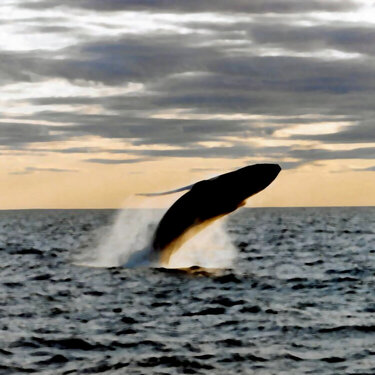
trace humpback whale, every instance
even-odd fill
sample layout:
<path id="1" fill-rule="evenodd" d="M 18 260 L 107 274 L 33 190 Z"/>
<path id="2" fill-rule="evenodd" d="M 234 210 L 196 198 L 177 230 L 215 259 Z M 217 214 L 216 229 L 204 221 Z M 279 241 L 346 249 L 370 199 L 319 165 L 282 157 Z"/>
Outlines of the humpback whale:
<path id="1" fill-rule="evenodd" d="M 125 266 L 133 266 L 138 259 L 147 253 L 153 262 L 168 263 L 170 257 L 183 243 L 217 219 L 234 211 L 245 204 L 246 199 L 266 188 L 277 176 L 281 170 L 280 166 L 276 164 L 254 164 L 207 180 L 203 180 L 191 185 L 164 193 L 142 194 L 143 195 L 162 195 L 184 190 L 190 190 L 182 196 L 169 208 L 160 221 L 154 234 L 150 248 L 144 250 L 139 254 L 133 254 Z"/>

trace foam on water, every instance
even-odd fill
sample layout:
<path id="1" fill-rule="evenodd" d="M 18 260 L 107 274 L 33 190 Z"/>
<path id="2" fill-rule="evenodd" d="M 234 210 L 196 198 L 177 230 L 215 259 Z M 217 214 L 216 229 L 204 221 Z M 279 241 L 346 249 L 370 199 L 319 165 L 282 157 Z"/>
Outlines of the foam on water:
<path id="1" fill-rule="evenodd" d="M 95 267 L 115 267 L 124 265 L 131 268 L 143 266 L 174 268 L 190 267 L 195 265 L 208 268 L 226 268 L 230 267 L 235 256 L 236 249 L 225 229 L 225 220 L 221 219 L 216 221 L 181 246 L 171 257 L 168 264 L 151 262 L 151 247 L 152 237 L 158 223 L 167 209 L 149 209 L 158 201 L 166 198 L 154 198 L 130 199 L 125 202 L 124 208 L 118 211 L 113 224 L 100 233 L 98 244 L 95 248 L 85 249 L 76 260 L 77 264 Z"/>
<path id="2" fill-rule="evenodd" d="M 183 268 L 196 265 L 207 268 L 229 268 L 231 265 L 237 253 L 237 249 L 233 244 L 226 230 L 225 218 L 216 221 L 193 237 L 188 241 L 182 245 L 180 249 L 173 254 L 167 267 L 172 268 Z"/>

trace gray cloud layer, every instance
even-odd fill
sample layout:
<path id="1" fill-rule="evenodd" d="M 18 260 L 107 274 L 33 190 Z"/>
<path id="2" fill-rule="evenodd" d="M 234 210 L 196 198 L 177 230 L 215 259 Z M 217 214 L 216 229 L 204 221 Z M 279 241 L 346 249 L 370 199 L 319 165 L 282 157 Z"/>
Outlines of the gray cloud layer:
<path id="1" fill-rule="evenodd" d="M 65 0 L 63 4 L 67 7 L 71 7 L 102 11 L 121 11 L 125 10 L 171 12 L 213 12 L 218 13 L 222 12 L 239 13 L 301 13 L 315 11 L 323 11 L 332 12 L 352 10 L 356 8 L 356 4 L 348 0 L 344 2 L 335 0 L 326 1 L 322 0 L 312 0 L 307 2 L 298 0 L 237 0 L 225 1 L 227 0 L 176 0 L 105 0 Z M 55 0 L 41 0 L 41 1 L 30 3 L 25 2 L 23 6 L 34 9 L 43 9 L 61 6 L 62 2 Z"/>
<path id="2" fill-rule="evenodd" d="M 304 27 L 281 24 L 255 24 L 248 28 L 249 35 L 259 44 L 276 46 L 290 49 L 296 51 L 314 51 L 329 48 L 339 50 L 346 52 L 354 52 L 373 55 L 375 44 L 375 29 L 363 26 L 343 25 L 324 25 Z"/>
<path id="3" fill-rule="evenodd" d="M 50 97 L 34 96 L 27 101 L 36 108 L 35 112 L 12 121 L 0 123 L 0 146 L 17 149 L 27 147 L 32 150 L 32 143 L 47 143 L 94 135 L 109 139 L 126 140 L 139 148 L 122 150 L 130 155 L 136 155 L 137 159 L 106 159 L 95 154 L 101 150 L 86 147 L 68 148 L 57 152 L 89 154 L 88 162 L 111 164 L 134 163 L 157 157 L 209 157 L 238 158 L 257 156 L 280 158 L 292 157 L 299 160 L 284 164 L 288 169 L 310 161 L 340 158 L 366 159 L 374 157 L 368 148 L 358 148 L 349 152 L 328 152 L 319 147 L 314 151 L 297 149 L 293 146 L 278 149 L 256 146 L 251 142 L 246 146 L 235 140 L 276 139 L 276 130 L 293 125 L 307 126 L 322 122 L 346 121 L 351 125 L 335 133 L 316 135 L 295 134 L 287 139 L 297 143 L 302 140 L 319 143 L 366 143 L 374 139 L 375 66 L 374 61 L 375 27 L 370 25 L 316 22 L 308 27 L 299 23 L 301 15 L 317 11 L 336 12 L 356 10 L 356 3 L 347 1 L 301 1 L 297 0 L 215 1 L 135 1 L 69 0 L 62 3 L 64 7 L 101 12 L 126 10 L 156 12 L 177 12 L 175 26 L 183 26 L 189 30 L 182 33 L 159 31 L 136 34 L 122 32 L 114 38 L 93 36 L 79 39 L 76 44 L 56 51 L 0 51 L 0 85 L 24 82 L 42 82 L 54 78 L 66 79 L 73 84 L 95 84 L 118 88 L 131 83 L 143 83 L 144 90 L 131 94 L 104 96 L 66 96 L 63 92 Z M 72 26 L 55 25 L 45 17 L 46 24 L 25 26 L 25 33 L 34 31 L 70 36 L 77 34 Z M 186 21 L 179 20 L 179 12 L 211 12 L 232 17 L 228 22 Z M 24 2 L 24 7 L 42 10 L 61 7 L 61 1 Z M 264 115 L 265 119 L 205 119 L 218 113 L 227 115 L 246 114 Z M 330 57 L 327 50 L 361 54 L 353 59 Z M 103 114 L 88 114 L 74 109 L 81 105 L 103 109 Z M 233 17 L 237 13 L 251 13 L 248 23 Z M 172 118 L 176 109 L 185 110 L 187 119 Z M 226 142 L 225 146 L 203 147 L 201 142 Z M 169 149 L 161 150 L 148 149 L 147 145 L 168 145 Z M 152 117 L 155 112 L 169 115 L 168 120 Z M 45 125 L 45 121 L 56 122 L 55 126 Z M 62 106 L 72 106 L 70 110 L 61 110 Z M 188 119 L 188 115 L 196 115 L 199 119 Z"/>

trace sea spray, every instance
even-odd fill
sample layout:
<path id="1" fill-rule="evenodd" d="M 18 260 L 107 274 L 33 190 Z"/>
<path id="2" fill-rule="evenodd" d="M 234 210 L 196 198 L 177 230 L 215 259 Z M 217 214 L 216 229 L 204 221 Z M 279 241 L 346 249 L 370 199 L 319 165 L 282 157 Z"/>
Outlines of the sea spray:
<path id="1" fill-rule="evenodd" d="M 148 207 L 156 206 L 167 203 L 167 208 L 177 196 L 167 198 L 163 197 L 144 198 L 132 197 L 126 201 L 123 208 L 117 212 L 113 222 L 109 227 L 103 228 L 97 233 L 98 237 L 97 245 L 88 249 L 84 249 L 74 263 L 94 267 L 116 267 L 120 266 L 133 267 L 143 266 L 174 268 L 183 268 L 197 265 L 208 268 L 229 268 L 236 255 L 236 249 L 226 231 L 225 218 L 217 220 L 182 245 L 171 257 L 168 264 L 150 262 L 152 250 L 151 248 L 152 238 L 158 223 L 167 209 L 153 209 Z"/>
<path id="2" fill-rule="evenodd" d="M 216 221 L 197 234 L 188 241 L 183 244 L 171 257 L 168 264 L 164 267 L 173 268 L 184 268 L 196 265 L 201 267 L 210 268 L 230 268 L 237 254 L 237 249 L 233 244 L 229 235 L 226 229 L 226 218 L 223 218 Z"/>
<path id="3" fill-rule="evenodd" d="M 146 198 L 138 199 L 134 196 L 124 201 L 123 208 L 118 211 L 111 225 L 102 229 L 98 234 L 97 245 L 90 248 L 84 249 L 74 263 L 95 267 L 115 267 L 123 265 L 129 258 L 133 254 L 147 248 L 151 242 L 152 236 L 158 222 L 164 213 L 166 209 L 155 209 L 147 208 L 154 204 L 149 201 L 153 198 Z"/>

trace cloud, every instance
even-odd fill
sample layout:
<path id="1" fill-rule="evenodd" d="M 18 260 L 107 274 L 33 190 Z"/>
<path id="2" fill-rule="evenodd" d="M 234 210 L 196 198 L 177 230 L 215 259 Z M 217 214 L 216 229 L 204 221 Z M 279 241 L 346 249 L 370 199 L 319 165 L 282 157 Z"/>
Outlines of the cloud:
<path id="1" fill-rule="evenodd" d="M 322 0 L 313 0 L 306 2 L 302 2 L 298 0 L 254 0 L 250 1 L 244 0 L 207 0 L 203 1 L 197 0 L 191 0 L 187 1 L 183 0 L 118 0 L 64 0 L 64 6 L 69 8 L 73 7 L 101 11 L 150 11 L 174 13 L 175 12 L 219 12 L 242 13 L 302 13 L 314 11 L 323 11 L 332 12 L 353 10 L 357 7 L 356 3 L 348 0 L 344 2 L 335 0 L 326 1 Z M 24 2 L 23 6 L 34 9 L 43 9 L 61 6 L 61 2 L 54 0 L 43 0 L 35 2 Z"/>
<path id="2" fill-rule="evenodd" d="M 191 168 L 190 171 L 191 172 L 195 173 L 208 172 L 216 172 L 224 170 L 220 168 Z"/>
<path id="3" fill-rule="evenodd" d="M 47 34 L 54 33 L 64 33 L 75 32 L 76 30 L 75 28 L 66 26 L 60 26 L 50 25 L 44 26 L 40 25 L 42 26 L 36 26 L 29 28 L 29 31 L 33 32 L 42 33 L 49 33 Z M 46 20 L 44 19 L 43 21 L 45 22 Z"/>
<path id="4" fill-rule="evenodd" d="M 375 170 L 375 166 L 373 166 L 366 168 L 360 168 L 352 166 L 347 166 L 349 167 L 343 167 L 338 169 L 334 171 L 331 172 L 334 173 L 341 173 L 350 171 L 351 172 L 374 172 Z"/>
<path id="5" fill-rule="evenodd" d="M 59 173 L 74 172 L 78 172 L 78 170 L 74 169 L 51 168 L 45 168 L 31 167 L 27 167 L 23 169 L 25 170 L 13 172 L 8 173 L 11 175 L 20 175 L 31 174 L 37 172 L 50 172 Z"/>
<path id="6" fill-rule="evenodd" d="M 187 35 L 183 37 L 176 35 L 156 35 L 152 36 L 128 36 L 119 40 L 102 39 L 95 42 L 84 43 L 65 49 L 64 53 L 70 57 L 59 59 L 46 55 L 39 57 L 32 53 L 3 53 L 1 57 L 3 69 L 0 77 L 5 81 L 30 81 L 37 76 L 48 78 L 62 78 L 72 81 L 79 80 L 117 86 L 127 82 L 143 82 L 151 89 L 167 89 L 180 88 L 177 84 L 182 83 L 191 88 L 201 81 L 201 88 L 218 89 L 222 94 L 237 93 L 243 95 L 244 91 L 251 93 L 257 90 L 283 90 L 287 88 L 289 92 L 312 92 L 321 91 L 331 93 L 344 93 L 354 91 L 361 91 L 374 88 L 374 66 L 365 60 L 358 59 L 344 60 L 322 60 L 317 58 L 285 56 L 263 56 L 247 55 L 237 52 L 228 57 L 227 47 L 213 43 L 209 46 L 200 44 L 204 40 L 214 42 L 216 38 L 199 35 Z M 213 100 L 220 96 L 210 93 Z M 307 40 L 303 46 L 309 45 Z M 237 99 L 235 94 L 232 99 Z"/>
<path id="7" fill-rule="evenodd" d="M 283 161 L 279 162 L 280 165 L 283 171 L 284 170 L 294 169 L 302 165 L 307 163 L 306 161 L 302 160 L 298 161 L 287 161 L 289 162 Z"/>
<path id="8" fill-rule="evenodd" d="M 144 82 L 157 79 L 171 74 L 182 73 L 187 71 L 205 69 L 208 63 L 218 57 L 220 53 L 219 48 L 197 45 L 197 37 L 185 35 L 181 44 L 181 36 L 176 35 L 142 36 L 127 35 L 126 39 L 105 39 L 79 44 L 72 47 L 67 47 L 62 53 L 67 56 L 63 59 L 57 57 L 51 53 L 45 53 L 41 56 L 34 52 L 15 53 L 7 52 L 0 53 L 1 68 L 0 79 L 5 83 L 13 81 L 18 82 L 22 81 L 27 82 L 34 80 L 38 77 L 51 78 L 62 78 L 71 81 L 79 80 L 91 82 L 97 82 L 108 85 L 120 85 L 126 82 Z"/>
<path id="9" fill-rule="evenodd" d="M 329 150 L 316 148 L 312 149 L 295 149 L 290 150 L 288 154 L 292 157 L 298 159 L 308 161 L 326 160 L 345 159 L 375 159 L 375 147 L 364 147 L 348 150 Z"/>
<path id="10" fill-rule="evenodd" d="M 247 31 L 254 42 L 264 46 L 283 47 L 281 48 L 297 51 L 309 51 L 329 49 L 334 49 L 347 52 L 356 52 L 368 55 L 374 55 L 375 39 L 375 27 L 370 25 L 364 26 L 352 25 L 354 24 L 334 25 L 301 26 L 285 24 L 285 23 L 255 23 L 247 25 Z"/>
<path id="11" fill-rule="evenodd" d="M 126 150 L 129 154 L 140 155 L 151 157 L 168 157 L 191 158 L 230 158 L 232 159 L 248 157 L 252 155 L 257 157 L 259 150 L 248 145 L 236 143 L 230 146 L 216 147 L 195 146 L 182 148 L 160 149 L 150 149 L 146 148 L 130 149 Z"/>
<path id="12" fill-rule="evenodd" d="M 375 123 L 372 118 L 361 121 L 356 122 L 355 125 L 343 128 L 343 129 L 337 132 L 328 134 L 306 135 L 292 136 L 295 138 L 306 140 L 311 140 L 332 143 L 367 143 L 373 141 L 374 127 Z M 371 110 L 369 106 L 369 117 L 374 116 Z"/>
<path id="13" fill-rule="evenodd" d="M 51 126 L 32 124 L 34 123 L 22 123 L 4 122 L 0 122 L 0 146 L 6 146 L 9 148 L 15 147 L 16 148 L 31 143 L 40 142 L 47 143 L 45 142 L 57 141 L 66 139 L 66 136 L 60 132 L 57 132 L 55 128 Z"/>
<path id="14" fill-rule="evenodd" d="M 31 76 L 27 67 L 27 63 L 30 59 L 27 55 L 19 53 L 8 53 L 0 51 L 0 83 L 2 85 L 14 82 L 27 82 L 31 81 Z"/>
<path id="15" fill-rule="evenodd" d="M 210 63 L 205 66 L 206 72 L 186 74 L 171 74 L 165 77 L 161 76 L 156 82 L 148 81 L 145 90 L 134 95 L 129 95 L 99 98 L 80 97 L 76 98 L 35 98 L 32 103 L 39 105 L 50 105 L 77 104 L 98 105 L 109 111 L 116 112 L 119 119 L 129 117 L 127 110 L 140 115 L 152 111 L 168 111 L 177 108 L 183 108 L 191 112 L 211 114 L 224 113 L 243 113 L 290 116 L 295 115 L 318 114 L 355 116 L 360 119 L 363 114 L 368 114 L 374 100 L 375 78 L 375 66 L 361 60 L 325 61 L 315 59 L 279 56 L 265 57 L 250 56 L 250 57 L 234 56 L 230 58 L 213 57 Z M 49 116 L 42 113 L 43 119 Z"/>
<path id="16" fill-rule="evenodd" d="M 83 115 L 71 113 L 66 114 L 60 113 L 48 112 L 35 115 L 40 119 L 48 120 L 53 119 L 60 122 L 74 123 L 76 125 L 64 125 L 54 126 L 53 128 L 61 138 L 90 136 L 94 135 L 110 139 L 127 139 L 135 145 L 161 144 L 166 145 L 183 145 L 194 144 L 198 142 L 221 140 L 228 136 L 241 135 L 252 132 L 255 134 L 260 132 L 256 127 L 252 128 L 251 125 L 243 121 L 234 122 L 229 120 L 200 120 L 144 118 L 130 117 L 125 114 L 116 116 L 110 115 Z"/>
<path id="17" fill-rule="evenodd" d="M 148 158 L 143 158 L 123 159 L 113 159 L 95 158 L 91 158 L 89 159 L 85 159 L 84 161 L 92 163 L 105 164 L 133 164 L 141 162 L 150 161 L 152 160 Z"/>
<path id="18" fill-rule="evenodd" d="M 371 166 L 373 167 L 369 167 L 367 168 L 361 170 L 363 171 L 369 171 L 374 172 L 375 170 L 375 166 Z M 357 169 L 358 171 L 361 169 Z"/>
<path id="19" fill-rule="evenodd" d="M 70 39 L 66 47 L 45 50 L 26 46 L 24 51 L 8 49 L 0 52 L 0 81 L 11 99 L 1 98 L 6 115 L 0 123 L 0 145 L 10 150 L 40 150 L 42 142 L 44 152 L 86 155 L 86 162 L 105 164 L 121 164 L 141 162 L 155 158 L 259 158 L 286 161 L 282 166 L 287 169 L 318 160 L 354 158 L 370 159 L 371 150 L 327 151 L 324 145 L 370 142 L 374 128 L 375 74 L 374 53 L 375 27 L 365 23 L 340 21 L 340 12 L 355 10 L 359 4 L 347 1 L 253 0 L 161 1 L 139 0 L 68 0 L 64 2 L 40 0 L 22 3 L 31 18 L 23 24 L 18 19 L 18 32 L 29 35 L 34 42 L 51 34 L 58 41 Z M 48 142 L 82 141 L 93 136 L 108 141 L 125 141 L 125 150 L 96 147 L 49 147 Z M 113 19 L 126 13 L 112 14 L 102 12 L 135 11 L 134 17 L 147 24 L 138 30 L 122 29 Z M 346 126 L 330 134 L 316 134 L 323 123 L 345 122 Z M 54 90 L 42 89 L 43 83 L 56 81 L 67 82 Z M 124 154 L 124 159 L 103 158 L 103 152 L 110 154 Z M 64 13 L 64 22 L 54 23 L 51 15 Z M 289 127 L 303 129 L 300 134 L 278 131 Z M 168 20 L 162 29 L 155 15 Z M 79 19 L 87 15 L 83 33 Z M 296 147 L 302 141 L 315 149 Z M 27 95 L 22 89 L 22 83 L 29 83 Z M 362 54 L 349 59 L 345 52 Z M 290 146 L 267 147 L 267 144 L 286 144 Z M 20 100 L 13 99 L 20 92 L 25 93 Z M 344 54 L 339 56 L 329 55 L 329 51 Z M 324 17 L 318 12 L 333 12 Z M 192 16 L 189 12 L 206 14 Z"/>

